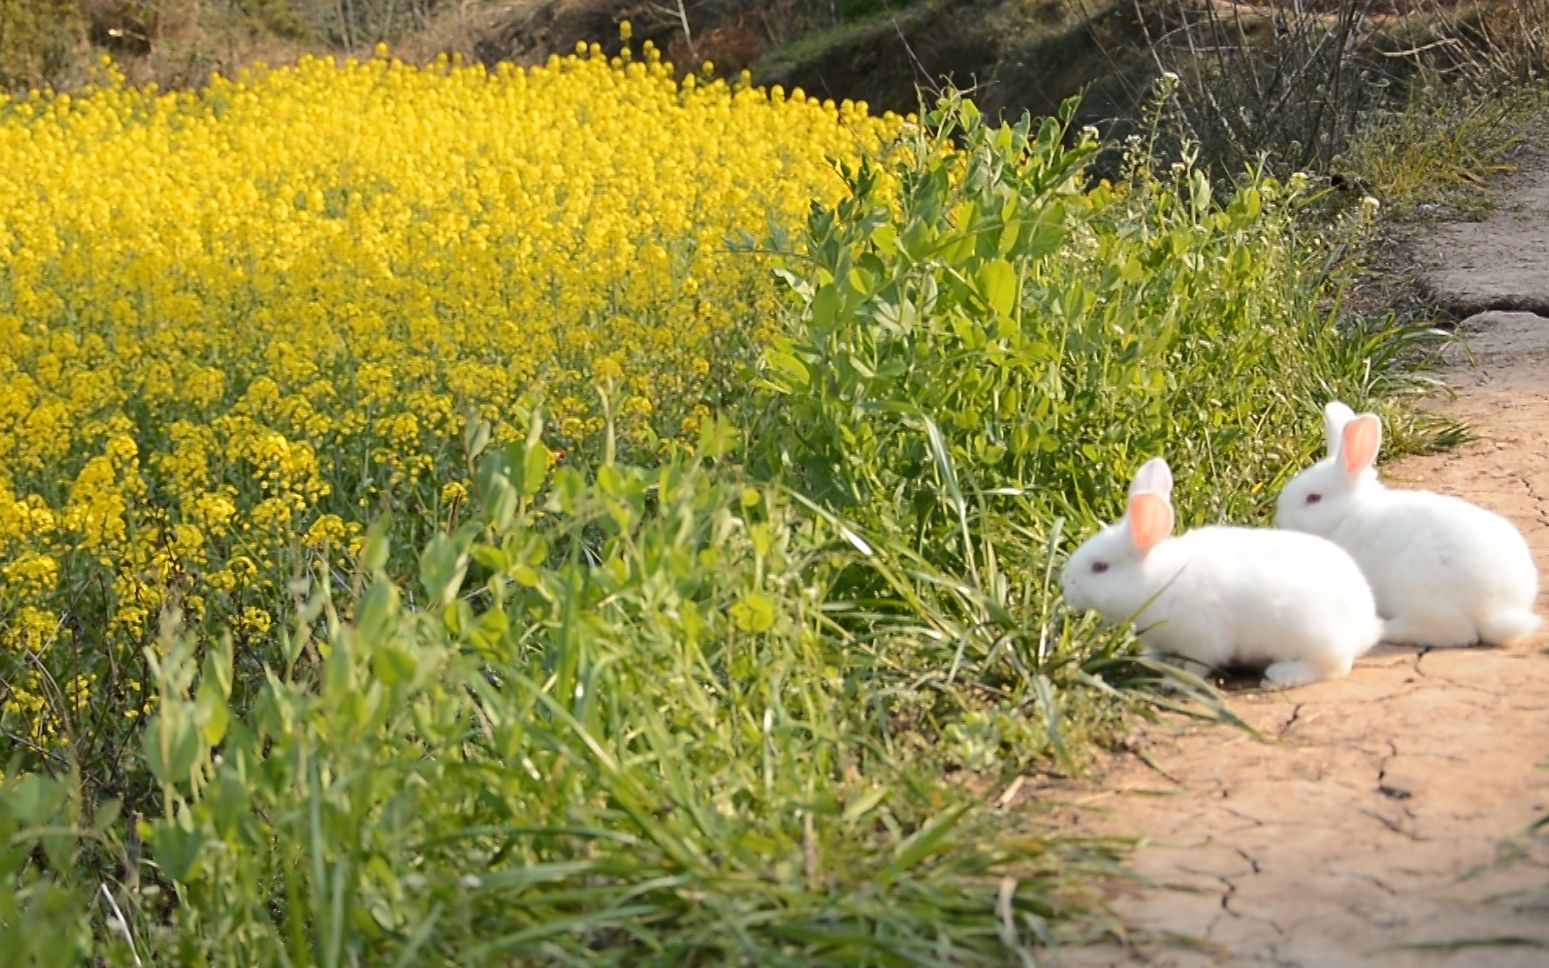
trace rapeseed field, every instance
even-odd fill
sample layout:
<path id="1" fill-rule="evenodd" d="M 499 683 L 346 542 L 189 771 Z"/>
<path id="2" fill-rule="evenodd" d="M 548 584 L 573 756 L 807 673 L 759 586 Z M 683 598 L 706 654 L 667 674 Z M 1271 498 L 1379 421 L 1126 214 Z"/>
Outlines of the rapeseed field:
<path id="1" fill-rule="evenodd" d="M 344 567 L 372 516 L 400 508 L 429 529 L 455 521 L 471 472 L 459 442 L 471 417 L 488 421 L 497 444 L 526 433 L 525 409 L 541 398 L 555 455 L 584 455 L 610 416 L 625 447 L 651 454 L 692 439 L 769 323 L 775 298 L 767 264 L 727 251 L 726 237 L 799 222 L 814 201 L 832 202 L 845 186 L 834 165 L 881 147 L 901 119 L 701 75 L 678 81 L 654 51 L 608 60 L 595 45 L 528 71 L 441 61 L 419 68 L 379 55 L 362 63 L 312 59 L 173 93 L 130 88 L 106 64 L 101 84 L 84 92 L 0 101 L 0 490 L 0 659 L 9 688 L 4 727 L 46 745 L 63 709 L 80 708 L 113 654 L 140 649 L 169 603 L 192 625 L 221 620 L 240 638 L 269 633 L 298 560 L 321 556 Z"/>

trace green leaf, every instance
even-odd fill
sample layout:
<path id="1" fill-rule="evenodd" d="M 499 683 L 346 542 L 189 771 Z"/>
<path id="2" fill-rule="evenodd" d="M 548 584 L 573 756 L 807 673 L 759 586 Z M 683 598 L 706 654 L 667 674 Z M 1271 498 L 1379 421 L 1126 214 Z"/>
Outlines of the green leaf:
<path id="1" fill-rule="evenodd" d="M 251 815 L 251 799 L 248 789 L 234 769 L 223 767 L 205 794 L 204 804 L 208 807 L 216 830 L 221 836 L 230 836 L 239 823 Z"/>
<path id="2" fill-rule="evenodd" d="M 710 459 L 720 458 L 731 452 L 735 448 L 738 437 L 738 430 L 728 419 L 719 414 L 715 414 L 701 423 L 698 443 L 695 452 L 698 456 Z"/>
<path id="3" fill-rule="evenodd" d="M 122 804 L 120 800 L 110 798 L 99 802 L 91 819 L 94 827 L 99 830 L 109 830 L 116 826 L 122 814 Z"/>
<path id="4" fill-rule="evenodd" d="M 157 780 L 165 786 L 172 786 L 189 781 L 191 771 L 201 752 L 200 738 L 183 705 L 174 702 L 166 704 L 150 718 L 143 735 L 143 752 L 148 766 Z"/>
<path id="5" fill-rule="evenodd" d="M 372 656 L 372 665 L 377 678 L 389 688 L 412 681 L 418 669 L 419 662 L 414 652 L 395 642 L 386 642 L 377 646 Z"/>
<path id="6" fill-rule="evenodd" d="M 843 301 L 839 283 L 831 282 L 819 287 L 811 304 L 812 324 L 822 329 L 831 329 L 839 322 Z"/>
<path id="7" fill-rule="evenodd" d="M 843 813 L 843 820 L 848 823 L 853 822 L 871 811 L 888 796 L 890 789 L 887 785 L 879 785 L 872 788 L 854 800 L 847 804 Z"/>
<path id="8" fill-rule="evenodd" d="M 202 740 L 207 748 L 217 746 L 224 737 L 230 720 L 228 708 L 224 698 L 219 692 L 207 686 L 201 686 L 196 705 L 195 719 L 198 723 Z"/>
<path id="9" fill-rule="evenodd" d="M 625 481 L 624 476 L 617 465 L 612 463 L 603 463 L 596 470 L 596 484 L 598 489 L 602 494 L 614 497 L 621 495 L 625 488 Z"/>
<path id="10" fill-rule="evenodd" d="M 1061 725 L 1060 703 L 1053 684 L 1046 675 L 1039 673 L 1032 678 L 1034 688 L 1044 719 L 1045 731 L 1050 743 L 1061 763 L 1068 769 L 1074 769 L 1075 762 L 1064 741 Z"/>
<path id="11" fill-rule="evenodd" d="M 794 354 L 771 348 L 765 350 L 765 360 L 775 374 L 783 379 L 785 384 L 796 390 L 806 389 L 810 384 L 810 374 L 805 364 Z"/>
<path id="12" fill-rule="evenodd" d="M 757 633 L 766 632 L 774 626 L 776 613 L 774 601 L 762 592 L 754 591 L 746 594 L 730 607 L 730 615 L 735 625 L 744 632 Z"/>
<path id="13" fill-rule="evenodd" d="M 65 800 L 65 791 L 61 782 L 55 778 L 37 774 L 26 774 L 10 788 L 6 805 L 24 826 L 45 826 L 53 824 Z"/>
<path id="14" fill-rule="evenodd" d="M 895 849 L 893 858 L 885 870 L 894 877 L 902 876 L 939 850 L 965 814 L 973 804 L 965 801 L 944 813 L 931 818 L 917 831 L 898 845 Z"/>
<path id="15" fill-rule="evenodd" d="M 519 497 L 516 489 L 505 476 L 491 478 L 486 492 L 489 496 L 486 501 L 488 519 L 498 531 L 505 531 L 510 528 L 519 507 Z"/>
<path id="16" fill-rule="evenodd" d="M 487 447 L 491 434 L 491 425 L 489 421 L 478 417 L 473 417 L 466 428 L 464 434 L 464 447 L 467 455 L 470 460 L 479 456 Z"/>
<path id="17" fill-rule="evenodd" d="M 509 556 L 504 549 L 484 543 L 476 543 L 470 547 L 469 552 L 473 560 L 486 569 L 492 572 L 504 572 L 511 564 Z"/>
<path id="18" fill-rule="evenodd" d="M 469 555 L 458 548 L 457 543 L 447 536 L 437 534 L 425 547 L 420 556 L 420 579 L 429 600 L 441 606 L 449 604 L 458 594 L 469 563 Z"/>
<path id="19" fill-rule="evenodd" d="M 357 632 L 368 645 L 374 643 L 387 634 L 399 607 L 399 592 L 393 583 L 385 579 L 378 579 L 369 586 L 357 608 L 356 619 Z"/>
<path id="20" fill-rule="evenodd" d="M 548 511 L 564 515 L 571 515 L 583 513 L 583 502 L 587 499 L 589 489 L 584 478 L 576 468 L 561 465 L 555 472 L 546 496 L 545 507 Z"/>
<path id="21" fill-rule="evenodd" d="M 392 523 L 392 514 L 388 512 L 377 517 L 368 527 L 361 560 L 364 569 L 368 572 L 377 572 L 386 566 L 390 551 L 389 536 Z"/>
<path id="22" fill-rule="evenodd" d="M 153 853 L 162 874 L 175 883 L 183 882 L 191 876 L 206 838 L 203 833 L 194 828 L 188 808 L 181 807 L 175 819 L 154 821 L 151 825 Z"/>
<path id="23" fill-rule="evenodd" d="M 1010 318 L 1019 295 L 1017 271 L 1006 259 L 997 258 L 984 263 L 980 266 L 975 279 L 977 290 L 996 317 Z"/>
<path id="24" fill-rule="evenodd" d="M 356 680 L 353 660 L 354 644 L 354 635 L 350 629 L 344 628 L 341 633 L 332 639 L 324 662 L 323 691 L 325 699 L 332 703 L 338 703 L 342 698 L 355 692 Z"/>
<path id="25" fill-rule="evenodd" d="M 232 682 L 232 640 L 226 636 L 207 652 L 203 665 L 203 674 L 201 680 L 201 695 L 205 689 L 214 689 L 221 699 L 227 699 L 231 696 Z"/>
<path id="26" fill-rule="evenodd" d="M 497 640 L 509 630 L 509 620 L 504 608 L 497 604 L 492 606 L 480 615 L 477 623 L 479 631 L 492 640 Z"/>
<path id="27" fill-rule="evenodd" d="M 508 486 L 512 467 L 510 448 L 489 451 L 477 462 L 474 478 L 474 486 L 478 494 L 489 500 L 496 481 L 505 479 Z"/>
<path id="28" fill-rule="evenodd" d="M 530 441 L 524 448 L 521 490 L 522 495 L 528 498 L 536 496 L 541 489 L 548 472 L 551 453 L 541 441 Z"/>

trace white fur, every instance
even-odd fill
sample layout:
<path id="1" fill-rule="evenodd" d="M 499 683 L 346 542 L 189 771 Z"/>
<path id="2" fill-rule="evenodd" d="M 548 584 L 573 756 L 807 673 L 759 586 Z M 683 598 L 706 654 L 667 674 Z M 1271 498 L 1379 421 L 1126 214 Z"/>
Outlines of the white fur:
<path id="1" fill-rule="evenodd" d="M 1215 668 L 1232 665 L 1265 666 L 1265 685 L 1293 686 L 1347 675 L 1355 658 L 1377 643 L 1380 626 L 1372 594 L 1356 563 L 1336 545 L 1317 537 L 1285 531 L 1232 527 L 1206 527 L 1163 539 L 1145 552 L 1137 547 L 1129 524 L 1136 496 L 1148 488 L 1166 498 L 1172 482 L 1164 461 L 1157 457 L 1142 468 L 1130 490 L 1131 511 L 1081 545 L 1068 559 L 1060 580 L 1065 599 L 1072 608 L 1097 611 L 1110 623 L 1132 618 L 1148 653 L 1170 653 Z M 1100 573 L 1092 571 L 1099 561 L 1109 567 Z"/>
<path id="2" fill-rule="evenodd" d="M 1425 646 L 1461 646 L 1478 642 L 1506 646 L 1531 634 L 1541 622 L 1533 610 L 1539 587 L 1539 574 L 1523 534 L 1506 518 L 1456 497 L 1424 491 L 1387 489 L 1378 479 L 1373 459 L 1346 468 L 1343 432 L 1357 416 L 1337 400 L 1324 409 L 1328 456 L 1292 479 L 1278 499 L 1276 526 L 1327 537 L 1349 551 L 1366 574 L 1385 622 L 1383 640 Z M 1377 422 L 1376 441 L 1380 446 L 1380 426 Z M 1310 494 L 1320 498 L 1308 504 Z"/>

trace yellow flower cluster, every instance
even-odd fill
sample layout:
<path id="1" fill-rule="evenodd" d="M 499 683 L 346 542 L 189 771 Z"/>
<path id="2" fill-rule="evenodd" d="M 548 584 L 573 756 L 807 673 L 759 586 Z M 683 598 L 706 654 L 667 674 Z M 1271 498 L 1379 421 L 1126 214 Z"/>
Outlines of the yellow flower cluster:
<path id="1" fill-rule="evenodd" d="M 727 237 L 800 221 L 815 197 L 831 201 L 843 186 L 833 164 L 882 147 L 901 119 L 705 77 L 676 80 L 654 51 L 608 60 L 595 47 L 530 70 L 438 63 L 418 68 L 388 58 L 255 69 L 197 90 L 165 93 L 129 88 L 108 64 L 104 83 L 75 95 L 0 96 L 0 664 L 6 710 L 32 708 L 40 688 L 21 652 L 47 655 L 62 637 L 74 637 L 74 656 L 138 653 L 166 605 L 261 636 L 281 610 L 297 556 L 347 554 L 367 518 L 390 506 L 434 523 L 468 493 L 461 435 L 471 413 L 493 421 L 497 442 L 520 434 L 519 400 L 542 396 L 566 449 L 585 448 L 603 423 L 598 385 L 605 385 L 623 439 L 641 447 L 688 436 L 730 382 L 736 349 L 757 341 L 778 299 L 758 258 L 728 251 Z"/>

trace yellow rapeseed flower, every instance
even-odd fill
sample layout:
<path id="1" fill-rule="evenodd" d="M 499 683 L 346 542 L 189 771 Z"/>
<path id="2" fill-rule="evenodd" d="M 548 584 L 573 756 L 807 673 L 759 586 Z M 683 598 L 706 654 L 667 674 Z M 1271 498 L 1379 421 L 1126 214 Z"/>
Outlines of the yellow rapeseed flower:
<path id="1" fill-rule="evenodd" d="M 356 554 L 363 521 L 384 507 L 427 508 L 466 497 L 461 433 L 470 413 L 491 421 L 496 445 L 525 435 L 524 400 L 541 397 L 552 410 L 556 450 L 587 449 L 603 422 L 597 384 L 609 382 L 621 441 L 644 447 L 693 436 L 735 363 L 722 348 L 761 339 L 777 298 L 763 261 L 728 250 L 726 239 L 799 224 L 815 198 L 833 203 L 844 187 L 834 164 L 886 146 L 900 119 L 708 76 L 678 80 L 653 49 L 608 60 L 593 44 L 531 70 L 440 61 L 421 69 L 392 60 L 382 48 L 366 62 L 305 59 L 290 69 L 253 69 L 184 93 L 132 89 L 111 66 L 102 85 L 73 95 L 11 100 L 0 114 L 0 539 L 0 672 L 18 697 L 41 693 L 19 650 L 43 650 L 63 626 L 79 630 L 81 656 L 137 655 L 164 602 L 199 602 L 191 613 L 262 636 L 287 606 L 295 555 Z M 104 614 L 82 614 L 86 593 Z"/>

